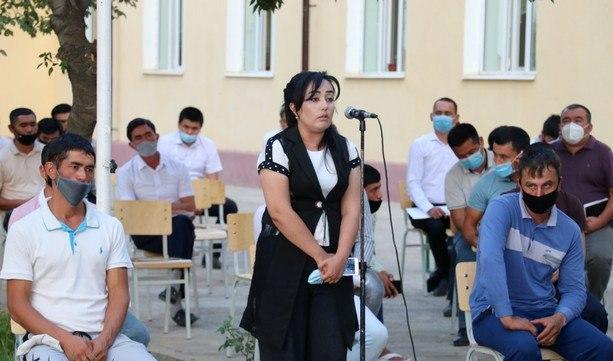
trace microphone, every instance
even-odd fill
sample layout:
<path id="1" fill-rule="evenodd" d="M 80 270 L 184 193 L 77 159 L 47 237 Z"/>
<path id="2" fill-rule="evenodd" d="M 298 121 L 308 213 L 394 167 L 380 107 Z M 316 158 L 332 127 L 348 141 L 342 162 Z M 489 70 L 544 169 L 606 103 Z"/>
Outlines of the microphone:
<path id="1" fill-rule="evenodd" d="M 352 106 L 348 106 L 345 111 L 344 114 L 348 119 L 357 119 L 374 118 L 378 118 L 378 114 L 368 112 L 364 110 L 355 108 Z"/>

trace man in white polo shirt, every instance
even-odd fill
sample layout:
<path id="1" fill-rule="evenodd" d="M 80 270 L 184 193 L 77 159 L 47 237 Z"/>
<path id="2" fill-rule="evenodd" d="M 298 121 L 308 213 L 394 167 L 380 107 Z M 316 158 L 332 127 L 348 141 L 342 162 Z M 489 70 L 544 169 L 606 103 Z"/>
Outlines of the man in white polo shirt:
<path id="1" fill-rule="evenodd" d="M 44 164 L 44 172 L 47 183 L 51 186 L 51 198 L 37 209 L 12 225 L 7 238 L 5 257 L 0 277 L 7 280 L 8 307 L 12 318 L 30 332 L 26 361 L 45 360 L 51 361 L 108 359 L 118 361 L 155 360 L 142 345 L 119 333 L 127 311 L 129 300 L 127 269 L 131 267 L 122 226 L 118 220 L 97 210 L 83 200 L 90 189 L 94 177 L 95 153 L 88 140 L 73 134 L 69 134 L 54 142 L 49 150 L 49 161 Z"/>
<path id="2" fill-rule="evenodd" d="M 204 123 L 204 117 L 202 112 L 198 109 L 194 107 L 186 107 L 179 113 L 178 127 L 178 131 L 162 136 L 159 141 L 159 148 L 160 152 L 170 156 L 187 167 L 191 179 L 200 179 L 205 178 L 214 179 L 218 179 L 222 168 L 220 158 L 216 146 L 213 141 L 209 138 L 200 134 Z M 224 205 L 224 221 L 228 214 L 237 213 L 238 209 L 236 204 L 232 199 L 226 198 Z M 213 217 L 219 217 L 219 207 L 215 205 L 208 209 L 209 215 Z M 213 268 L 220 268 L 221 265 L 219 261 L 220 253 L 214 253 Z M 219 248 L 222 246 L 216 243 L 214 247 Z"/>
<path id="3" fill-rule="evenodd" d="M 168 256 L 186 259 L 192 258 L 195 235 L 192 220 L 195 208 L 195 202 L 188 171 L 186 167 L 166 154 L 158 152 L 157 145 L 159 136 L 156 132 L 155 125 L 149 120 L 141 118 L 131 120 L 127 127 L 127 136 L 130 142 L 130 146 L 137 151 L 136 155 L 117 170 L 117 197 L 121 200 L 164 200 L 172 202 L 172 233 L 168 238 Z M 163 253 L 162 236 L 148 236 L 139 235 L 131 237 L 137 248 L 159 254 Z M 180 302 L 183 297 L 183 284 L 178 290 L 171 286 L 171 296 L 173 320 L 180 326 L 186 326 L 186 318 Z M 181 277 L 181 270 L 175 270 L 177 278 Z M 191 323 L 195 322 L 198 318 L 192 314 Z M 163 291 L 159 298 L 166 299 Z"/>

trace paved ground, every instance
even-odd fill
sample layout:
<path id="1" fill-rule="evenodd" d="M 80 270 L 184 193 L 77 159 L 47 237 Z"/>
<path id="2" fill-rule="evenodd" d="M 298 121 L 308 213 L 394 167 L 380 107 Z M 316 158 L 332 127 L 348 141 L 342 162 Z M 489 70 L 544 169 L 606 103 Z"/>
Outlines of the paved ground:
<path id="1" fill-rule="evenodd" d="M 147 308 L 145 303 L 141 306 L 142 318 L 150 328 L 152 336 L 150 349 L 160 361 L 193 360 L 227 360 L 225 354 L 217 350 L 223 342 L 223 337 L 215 331 L 228 316 L 230 301 L 224 297 L 224 288 L 220 271 L 214 271 L 212 294 L 208 294 L 204 282 L 204 270 L 198 265 L 196 269 L 199 281 L 200 312 L 196 312 L 201 319 L 192 326 L 192 340 L 185 340 L 185 329 L 176 327 L 172 321 L 169 334 L 163 334 L 163 303 L 157 300 L 158 288 L 151 290 L 152 319 L 148 320 Z M 442 317 L 442 311 L 446 304 L 445 298 L 435 298 L 425 293 L 421 271 L 422 263 L 418 247 L 407 248 L 407 256 L 404 285 L 415 346 L 419 360 L 437 361 L 464 360 L 467 348 L 456 348 L 451 345 L 451 341 L 454 337 L 456 324 Z M 404 315 L 403 302 L 399 298 L 384 301 L 385 323 L 388 328 L 390 336 L 388 346 L 391 350 L 410 357 L 411 346 Z M 377 214 L 376 231 L 377 253 L 383 264 L 394 274 L 398 275 L 387 213 L 386 202 Z M 227 187 L 227 195 L 237 201 L 240 211 L 248 212 L 256 209 L 263 201 L 261 191 L 253 188 Z M 397 244 L 401 247 L 404 225 L 398 203 L 392 203 L 392 211 Z M 237 292 L 238 317 L 244 307 L 248 288 L 247 285 L 241 285 Z M 0 307 L 5 309 L 5 291 L 0 293 Z M 612 302 L 611 297 L 613 293 L 609 290 L 607 298 L 608 309 L 610 314 Z M 147 292 L 141 291 L 141 300 L 147 300 Z M 414 234 L 409 237 L 411 243 L 418 242 Z M 240 357 L 233 357 L 235 361 Z"/>

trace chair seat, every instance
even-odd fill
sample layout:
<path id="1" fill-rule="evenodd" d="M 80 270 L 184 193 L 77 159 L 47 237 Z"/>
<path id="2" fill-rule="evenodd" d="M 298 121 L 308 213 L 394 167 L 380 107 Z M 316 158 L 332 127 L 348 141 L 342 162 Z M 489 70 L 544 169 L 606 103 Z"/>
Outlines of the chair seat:
<path id="1" fill-rule="evenodd" d="M 195 230 L 195 234 L 196 240 L 211 240 L 226 239 L 227 237 L 227 233 L 225 230 L 213 228 L 196 228 Z"/>
<path id="2" fill-rule="evenodd" d="M 12 334 L 17 335 L 24 335 L 28 332 L 25 329 L 11 318 L 10 322 L 11 330 Z"/>
<path id="3" fill-rule="evenodd" d="M 252 274 L 250 273 L 240 273 L 235 275 L 235 277 L 239 279 L 247 280 L 251 281 L 252 279 Z"/>
<path id="4" fill-rule="evenodd" d="M 550 349 L 545 348 L 541 348 L 541 356 L 543 360 L 563 360 L 565 359 L 554 351 Z"/>
<path id="5" fill-rule="evenodd" d="M 188 259 L 173 258 L 153 257 L 146 257 L 144 258 L 137 258 L 132 260 L 134 268 L 141 269 L 164 269 L 187 268 L 192 268 L 192 261 Z"/>

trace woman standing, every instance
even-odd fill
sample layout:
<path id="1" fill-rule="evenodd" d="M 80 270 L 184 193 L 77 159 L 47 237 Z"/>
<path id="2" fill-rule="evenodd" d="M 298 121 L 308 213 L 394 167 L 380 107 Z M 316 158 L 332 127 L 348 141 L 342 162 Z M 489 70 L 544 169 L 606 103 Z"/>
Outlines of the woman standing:
<path id="1" fill-rule="evenodd" d="M 352 279 L 341 276 L 358 231 L 361 189 L 357 167 L 360 161 L 356 147 L 337 132 L 332 120 L 340 90 L 337 79 L 323 72 L 304 72 L 294 75 L 284 90 L 284 102 L 288 128 L 269 139 L 257 163 L 266 203 L 266 210 L 262 219 L 262 231 L 257 242 L 256 261 L 248 301 L 241 325 L 259 340 L 261 361 L 301 361 L 314 360 L 345 361 L 347 349 L 353 342 L 357 322 L 352 295 Z M 308 277 L 316 268 L 321 272 L 322 284 L 308 284 Z"/>

